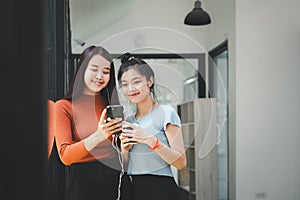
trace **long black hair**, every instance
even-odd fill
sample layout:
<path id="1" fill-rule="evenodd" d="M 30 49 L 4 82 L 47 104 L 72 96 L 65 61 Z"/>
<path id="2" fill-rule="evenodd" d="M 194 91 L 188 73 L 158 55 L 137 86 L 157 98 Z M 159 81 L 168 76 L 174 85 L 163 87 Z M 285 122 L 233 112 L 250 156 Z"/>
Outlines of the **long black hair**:
<path id="1" fill-rule="evenodd" d="M 72 101 L 78 98 L 82 95 L 85 83 L 84 80 L 84 75 L 87 67 L 92 57 L 98 54 L 105 58 L 105 59 L 111 63 L 110 70 L 110 79 L 106 87 L 104 88 L 98 93 L 106 103 L 106 105 L 109 104 L 119 104 L 119 101 L 117 96 L 115 75 L 115 71 L 113 61 L 113 59 L 110 53 L 104 48 L 100 46 L 90 46 L 84 50 L 80 56 L 74 79 L 68 92 L 63 98 Z"/>

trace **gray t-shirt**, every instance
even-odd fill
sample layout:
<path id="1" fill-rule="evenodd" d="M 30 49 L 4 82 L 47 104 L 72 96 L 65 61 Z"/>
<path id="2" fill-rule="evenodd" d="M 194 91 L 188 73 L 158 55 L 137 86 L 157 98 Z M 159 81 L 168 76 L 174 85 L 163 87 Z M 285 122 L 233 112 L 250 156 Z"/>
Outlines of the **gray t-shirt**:
<path id="1" fill-rule="evenodd" d="M 169 176 L 173 176 L 171 169 L 169 164 L 164 161 L 155 151 L 149 149 L 148 145 L 139 143 L 138 144 L 134 144 L 129 153 L 128 174 L 131 175 L 149 174 Z M 169 146 L 169 143 L 165 134 L 167 124 L 173 124 L 179 127 L 181 126 L 180 118 L 174 108 L 168 105 L 160 105 L 155 108 L 146 116 L 138 120 L 135 119 L 135 116 L 130 116 L 125 120 L 132 123 L 136 123 L 140 127 L 147 131 L 147 133 L 151 134 L 158 138 L 161 142 Z"/>

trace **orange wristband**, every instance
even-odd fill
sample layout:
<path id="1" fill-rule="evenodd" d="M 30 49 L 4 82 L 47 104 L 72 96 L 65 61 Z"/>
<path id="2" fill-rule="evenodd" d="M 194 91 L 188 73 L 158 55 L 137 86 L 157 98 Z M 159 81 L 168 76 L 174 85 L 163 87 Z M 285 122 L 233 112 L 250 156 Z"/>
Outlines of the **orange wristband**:
<path id="1" fill-rule="evenodd" d="M 149 147 L 150 150 L 156 150 L 160 145 L 158 138 L 156 138 L 156 141 L 154 146 L 153 147 Z"/>

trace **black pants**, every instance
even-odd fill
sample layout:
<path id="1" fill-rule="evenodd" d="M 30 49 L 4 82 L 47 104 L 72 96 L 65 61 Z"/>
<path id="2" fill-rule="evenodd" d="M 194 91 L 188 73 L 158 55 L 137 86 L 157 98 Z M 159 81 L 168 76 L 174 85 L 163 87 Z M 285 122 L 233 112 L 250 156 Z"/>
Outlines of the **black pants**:
<path id="1" fill-rule="evenodd" d="M 112 168 L 98 161 L 94 162 L 72 164 L 68 170 L 67 198 L 67 200 L 116 200 L 118 196 L 118 191 L 120 171 Z M 126 174 L 122 175 L 121 194 L 121 200 L 132 200 L 131 193 L 131 182 Z"/>
<path id="2" fill-rule="evenodd" d="M 150 175 L 133 175 L 132 178 L 133 200 L 179 200 L 179 189 L 173 177 L 166 176 Z"/>

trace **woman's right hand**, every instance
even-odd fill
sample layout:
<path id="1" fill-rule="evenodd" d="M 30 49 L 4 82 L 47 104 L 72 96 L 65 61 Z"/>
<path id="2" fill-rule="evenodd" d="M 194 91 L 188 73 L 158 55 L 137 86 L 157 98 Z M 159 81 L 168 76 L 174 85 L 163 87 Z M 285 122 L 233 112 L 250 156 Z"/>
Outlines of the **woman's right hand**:
<path id="1" fill-rule="evenodd" d="M 128 137 L 123 135 L 122 133 L 119 137 L 119 138 L 121 142 L 121 148 L 122 152 L 128 152 L 135 143 L 133 142 L 132 142 L 131 138 Z"/>
<path id="2" fill-rule="evenodd" d="M 115 133 L 119 131 L 122 131 L 122 127 L 123 123 L 122 122 L 122 118 L 118 118 L 114 119 L 111 120 L 106 122 L 106 109 L 104 109 L 100 117 L 100 119 L 98 125 L 98 132 L 101 132 L 103 134 L 107 137 L 108 137 Z"/>
<path id="3" fill-rule="evenodd" d="M 114 133 L 122 130 L 122 127 L 123 123 L 121 118 L 117 118 L 108 122 L 105 122 L 106 114 L 106 109 L 104 109 L 100 117 L 100 119 L 98 123 L 98 127 L 96 132 L 88 137 L 89 138 L 84 139 L 84 144 L 87 150 L 90 151 L 96 147 L 99 143 L 103 141 L 109 137 Z"/>

